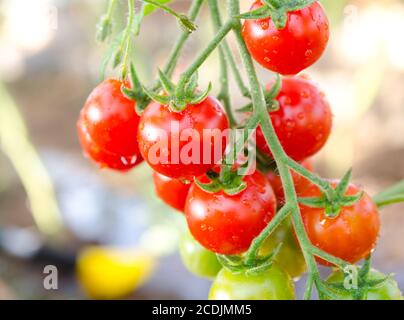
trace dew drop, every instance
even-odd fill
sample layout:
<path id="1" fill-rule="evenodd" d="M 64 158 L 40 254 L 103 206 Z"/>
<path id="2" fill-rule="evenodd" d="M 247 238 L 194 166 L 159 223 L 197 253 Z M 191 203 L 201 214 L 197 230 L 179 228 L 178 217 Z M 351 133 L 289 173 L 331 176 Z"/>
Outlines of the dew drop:
<path id="1" fill-rule="evenodd" d="M 262 29 L 265 30 L 267 30 L 269 27 L 269 22 L 267 21 L 262 21 L 260 24 Z"/>

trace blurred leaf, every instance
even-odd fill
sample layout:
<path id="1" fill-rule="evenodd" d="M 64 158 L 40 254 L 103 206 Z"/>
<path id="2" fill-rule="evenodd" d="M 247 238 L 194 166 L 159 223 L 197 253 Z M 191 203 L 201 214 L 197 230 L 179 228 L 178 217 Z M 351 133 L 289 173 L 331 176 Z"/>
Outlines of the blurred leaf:
<path id="1" fill-rule="evenodd" d="M 155 6 L 150 4 L 144 4 L 143 11 L 142 10 L 142 15 L 143 17 L 147 16 L 153 12 L 157 9 L 159 9 Z M 174 0 L 157 0 L 155 1 L 161 4 L 166 4 L 173 1 Z"/>
<path id="2" fill-rule="evenodd" d="M 374 200 L 379 207 L 383 207 L 389 205 L 397 203 L 404 202 L 404 180 L 399 183 L 383 191 L 374 197 Z"/>

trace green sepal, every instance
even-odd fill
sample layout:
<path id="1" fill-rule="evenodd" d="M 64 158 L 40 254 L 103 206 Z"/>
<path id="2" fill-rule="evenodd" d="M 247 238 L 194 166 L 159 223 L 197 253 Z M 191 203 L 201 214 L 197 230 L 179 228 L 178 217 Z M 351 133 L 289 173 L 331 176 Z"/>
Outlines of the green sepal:
<path id="1" fill-rule="evenodd" d="M 169 105 L 170 103 L 170 98 L 167 96 L 160 95 L 150 90 L 146 87 L 144 85 L 143 89 L 144 91 L 150 98 L 151 99 L 163 105 Z"/>
<path id="2" fill-rule="evenodd" d="M 218 181 L 212 181 L 209 183 L 204 183 L 200 182 L 197 178 L 194 179 L 195 183 L 199 188 L 208 193 L 216 193 L 222 190 L 223 190 L 223 185 Z"/>
<path id="3" fill-rule="evenodd" d="M 204 101 L 208 96 L 212 89 L 212 83 L 210 82 L 207 89 L 205 91 L 198 95 L 193 97 L 189 102 L 189 104 L 193 105 L 198 104 Z"/>
<path id="4" fill-rule="evenodd" d="M 197 70 L 190 78 L 185 87 L 185 92 L 195 92 L 198 86 L 199 74 Z"/>
<path id="5" fill-rule="evenodd" d="M 300 10 L 313 4 L 317 0 L 288 0 L 284 1 L 272 0 L 262 0 L 263 6 L 255 10 L 239 15 L 238 18 L 243 19 L 251 19 L 256 20 L 269 18 L 270 17 L 274 23 L 276 27 L 280 30 L 285 28 L 287 23 L 287 13 L 295 11 Z"/>
<path id="6" fill-rule="evenodd" d="M 314 197 L 298 198 L 298 201 L 299 203 L 308 207 L 317 208 L 325 208 L 327 205 L 327 201 L 325 197 L 324 196 L 322 197 Z"/>
<path id="7" fill-rule="evenodd" d="M 137 99 L 135 92 L 130 89 L 126 87 L 122 87 L 121 90 L 123 94 L 131 100 L 136 101 Z"/>
<path id="8" fill-rule="evenodd" d="M 362 191 L 355 195 L 351 196 L 346 196 L 342 198 L 341 202 L 343 207 L 348 207 L 353 205 L 359 201 L 361 200 L 365 193 L 365 192 Z"/>
<path id="9" fill-rule="evenodd" d="M 247 184 L 241 179 L 236 179 L 230 184 L 225 186 L 223 190 L 227 195 L 234 196 L 242 192 L 247 188 Z"/>
<path id="10" fill-rule="evenodd" d="M 263 6 L 259 8 L 249 12 L 247 12 L 243 14 L 238 15 L 237 18 L 247 20 L 256 20 L 268 18 L 270 15 L 268 8 L 269 7 Z"/>
<path id="11" fill-rule="evenodd" d="M 167 76 L 166 74 L 159 69 L 159 79 L 163 88 L 169 95 L 173 95 L 175 92 L 175 86 Z"/>
<path id="12" fill-rule="evenodd" d="M 350 169 L 344 176 L 341 180 L 337 187 L 335 189 L 335 193 L 339 196 L 343 197 L 345 194 L 349 186 L 352 176 L 352 169 Z"/>

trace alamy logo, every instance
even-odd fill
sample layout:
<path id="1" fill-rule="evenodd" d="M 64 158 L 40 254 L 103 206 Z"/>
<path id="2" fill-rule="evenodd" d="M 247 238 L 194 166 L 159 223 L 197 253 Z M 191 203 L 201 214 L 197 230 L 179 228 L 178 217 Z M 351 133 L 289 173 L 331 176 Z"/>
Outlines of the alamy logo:
<path id="1" fill-rule="evenodd" d="M 44 267 L 43 273 L 45 276 L 43 281 L 43 285 L 45 290 L 58 290 L 58 270 L 56 266 L 52 265 L 48 265 Z"/>

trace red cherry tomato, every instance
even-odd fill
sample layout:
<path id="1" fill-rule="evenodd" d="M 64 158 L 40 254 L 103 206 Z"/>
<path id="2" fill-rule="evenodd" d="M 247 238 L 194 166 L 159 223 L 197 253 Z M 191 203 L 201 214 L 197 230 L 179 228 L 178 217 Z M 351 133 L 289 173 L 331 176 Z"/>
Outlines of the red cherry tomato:
<path id="1" fill-rule="evenodd" d="M 368 194 L 364 194 L 362 198 L 352 206 L 343 208 L 340 213 L 336 218 L 328 218 L 325 214 L 325 209 L 312 208 L 302 205 L 300 207 L 302 216 L 307 233 L 313 245 L 332 255 L 351 263 L 355 263 L 368 256 L 374 248 L 376 244 L 380 229 L 380 219 L 378 209 Z M 320 197 L 321 193 L 317 186 L 313 185 L 302 192 L 301 197 Z M 363 192 L 360 188 L 351 184 L 347 190 L 346 195 L 351 196 Z M 319 262 L 325 265 L 330 265 L 326 262 L 319 259 Z M 337 184 L 335 181 L 332 186 L 335 188 Z"/>
<path id="2" fill-rule="evenodd" d="M 189 105 L 183 112 L 174 112 L 167 106 L 153 102 L 145 110 L 141 118 L 138 133 L 138 139 L 141 152 L 144 158 L 155 171 L 168 177 L 183 180 L 191 180 L 196 176 L 202 175 L 211 169 L 221 160 L 226 148 L 226 135 L 229 124 L 226 116 L 219 102 L 211 96 L 200 103 L 195 105 Z"/>
<path id="3" fill-rule="evenodd" d="M 220 254 L 233 255 L 245 252 L 249 247 L 253 239 L 258 236 L 271 220 L 274 216 L 276 209 L 276 201 L 274 193 L 269 183 L 268 179 L 257 171 L 252 175 L 247 176 L 243 179 L 247 183 L 247 188 L 239 194 L 232 196 L 226 194 L 222 191 L 213 194 L 205 191 L 200 188 L 195 184 L 191 186 L 186 203 L 185 212 L 189 228 L 195 239 L 202 245 L 209 250 Z M 201 182 L 207 182 L 207 177 L 200 177 Z"/>
<path id="4" fill-rule="evenodd" d="M 117 80 L 109 79 L 97 86 L 91 94 L 82 110 L 77 124 L 79 139 L 85 154 L 96 162 L 102 167 L 113 169 L 120 171 L 126 171 L 134 167 L 143 160 L 140 154 L 136 137 L 139 121 L 139 117 L 136 113 L 135 108 L 135 102 L 125 97 L 121 91 L 123 83 Z"/>
<path id="5" fill-rule="evenodd" d="M 329 22 L 325 12 L 322 6 L 319 2 L 314 2 L 313 4 L 303 9 L 287 13 L 287 19 L 286 28 L 279 30 L 270 18 L 255 20 L 246 20 L 242 32 L 247 46 L 251 54 L 256 61 L 269 70 L 285 75 L 294 75 L 314 64 L 322 55 L 326 48 L 329 38 Z M 263 5 L 261 1 L 256 1 L 250 10 L 254 10 L 259 8 Z"/>
<path id="6" fill-rule="evenodd" d="M 183 212 L 184 210 L 186 198 L 191 185 L 182 182 L 182 181 L 170 178 L 162 175 L 158 173 L 154 172 L 153 175 L 153 179 L 156 193 L 158 197 L 171 207 L 179 211 Z"/>
<path id="7" fill-rule="evenodd" d="M 266 175 L 269 180 L 277 198 L 278 204 L 282 205 L 285 201 L 284 191 L 282 183 L 281 178 L 276 172 L 270 170 Z M 292 174 L 296 191 L 298 195 L 306 189 L 311 186 L 311 182 L 306 179 L 300 175 L 293 171 L 292 170 Z M 302 166 L 313 173 L 313 169 L 314 170 L 313 166 L 312 161 L 308 160 L 302 161 Z"/>
<path id="8" fill-rule="evenodd" d="M 296 161 L 302 161 L 317 153 L 325 144 L 331 132 L 332 124 L 332 114 L 331 109 L 324 95 L 313 82 L 301 77 L 287 77 L 282 79 L 282 88 L 277 98 L 281 108 L 278 111 L 269 113 L 277 135 L 286 153 Z M 264 137 L 262 130 L 258 128 L 256 137 L 257 147 L 271 158 L 272 155 Z"/>

